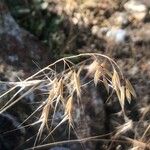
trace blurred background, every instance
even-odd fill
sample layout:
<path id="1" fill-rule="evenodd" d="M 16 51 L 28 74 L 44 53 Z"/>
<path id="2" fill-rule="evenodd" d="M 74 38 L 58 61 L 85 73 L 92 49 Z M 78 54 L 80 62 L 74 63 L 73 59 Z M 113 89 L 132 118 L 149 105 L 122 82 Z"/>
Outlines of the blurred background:
<path id="1" fill-rule="evenodd" d="M 19 81 L 19 79 L 25 79 L 40 69 L 49 64 L 62 57 L 87 52 L 98 52 L 109 56 L 115 60 L 122 69 L 125 76 L 129 78 L 135 88 L 137 95 L 136 106 L 132 107 L 129 114 L 135 122 L 140 120 L 142 123 L 137 126 L 137 131 L 140 127 L 142 132 L 146 130 L 150 120 L 149 116 L 150 110 L 150 31 L 150 0 L 14 0 L 0 0 L 0 81 Z M 27 131 L 21 131 L 23 130 L 11 134 L 11 136 L 5 135 L 0 135 L 0 148 L 4 150 L 14 149 L 22 142 L 23 142 L 32 135 L 30 134 L 25 136 Z M 11 110 L 4 115 L 1 114 L 0 125 L 0 131 L 5 132 L 5 125 L 10 127 L 12 129 L 18 126 L 11 120 L 16 120 L 16 124 L 28 116 L 29 112 L 33 112 L 30 110 L 21 110 L 22 116 L 17 115 L 20 110 L 18 105 L 15 112 Z M 109 104 L 108 109 L 109 121 L 114 117 L 110 116 L 114 113 L 115 108 L 112 108 L 112 104 Z M 8 87 L 0 83 L 0 92 L 3 93 Z M 36 96 L 33 94 L 26 98 L 33 101 Z M 137 140 L 141 138 L 140 132 L 138 131 Z M 144 118 L 140 119 L 146 111 L 146 114 Z M 23 102 L 22 106 L 24 107 L 27 104 Z M 136 113 L 130 113 L 136 109 Z M 11 143 L 11 139 L 17 141 Z M 150 138 L 150 133 L 146 136 Z M 116 149 L 120 146 L 116 145 Z M 105 149 L 106 144 L 102 149 Z M 21 137 L 19 140 L 16 138 Z"/>

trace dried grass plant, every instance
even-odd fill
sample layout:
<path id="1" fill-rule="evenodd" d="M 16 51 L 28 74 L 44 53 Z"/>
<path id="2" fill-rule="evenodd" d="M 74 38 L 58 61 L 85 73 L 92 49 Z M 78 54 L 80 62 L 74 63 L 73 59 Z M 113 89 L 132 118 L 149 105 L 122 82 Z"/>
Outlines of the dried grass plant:
<path id="1" fill-rule="evenodd" d="M 49 134 L 43 141 L 47 139 L 47 137 L 53 133 L 59 126 L 65 122 L 67 122 L 71 128 L 74 128 L 72 114 L 73 106 L 75 100 L 77 104 L 78 103 L 82 103 L 82 88 L 89 83 L 83 83 L 82 79 L 90 76 L 92 83 L 93 81 L 96 87 L 99 82 L 103 83 L 108 93 L 110 94 L 115 91 L 118 97 L 119 102 L 121 106 L 123 114 L 125 115 L 124 107 L 126 98 L 130 104 L 132 97 L 136 97 L 135 92 L 129 80 L 124 77 L 121 70 L 114 60 L 107 56 L 102 54 L 96 53 L 85 53 L 77 55 L 62 58 L 42 69 L 33 75 L 22 81 L 16 82 L 7 82 L 6 84 L 12 87 L 4 93 L 0 94 L 0 98 L 7 97 L 8 94 L 15 91 L 15 93 L 8 102 L 1 101 L 0 115 L 8 109 L 19 101 L 28 94 L 33 91 L 37 89 L 41 90 L 42 87 L 46 87 L 48 90 L 46 98 L 39 106 L 22 124 L 32 117 L 36 112 L 40 112 L 40 116 L 38 120 L 32 124 L 40 124 L 39 130 L 38 130 L 33 148 L 37 148 L 40 146 L 35 146 L 40 142 L 43 132 L 46 128 L 48 130 Z M 53 128 L 52 126 L 55 115 L 60 104 L 64 114 L 61 121 Z M 133 125 L 129 120 L 123 127 L 118 130 L 118 134 L 125 131 Z M 79 139 L 79 141 L 90 140 L 98 138 L 96 137 L 89 137 L 89 139 Z M 61 63 L 61 72 L 57 71 L 56 67 Z M 81 72 L 86 70 L 86 74 L 82 77 Z M 17 96 L 24 91 L 25 91 L 21 96 Z M 80 63 L 74 63 L 74 59 Z M 51 142 L 50 145 L 54 145 Z M 77 142 L 77 140 L 73 142 Z M 83 60 L 80 62 L 78 61 Z"/>

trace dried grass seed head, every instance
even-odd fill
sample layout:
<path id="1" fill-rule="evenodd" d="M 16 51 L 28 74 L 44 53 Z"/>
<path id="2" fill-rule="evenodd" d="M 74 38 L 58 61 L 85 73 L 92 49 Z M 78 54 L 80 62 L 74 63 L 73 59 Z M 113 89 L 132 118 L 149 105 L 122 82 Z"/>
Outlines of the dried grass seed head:
<path id="1" fill-rule="evenodd" d="M 73 73 L 73 79 L 74 87 L 78 97 L 81 98 L 81 88 L 80 77 L 76 72 L 75 70 Z"/>
<path id="2" fill-rule="evenodd" d="M 65 114 L 64 115 L 68 117 L 69 125 L 72 121 L 72 117 L 73 103 L 73 96 L 70 96 L 67 100 L 65 107 Z"/>

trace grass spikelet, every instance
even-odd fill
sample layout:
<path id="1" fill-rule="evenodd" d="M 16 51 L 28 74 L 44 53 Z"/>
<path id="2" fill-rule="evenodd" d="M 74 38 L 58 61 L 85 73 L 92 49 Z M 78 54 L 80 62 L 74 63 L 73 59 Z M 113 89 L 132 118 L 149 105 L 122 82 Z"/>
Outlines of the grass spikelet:
<path id="1" fill-rule="evenodd" d="M 131 96 L 130 92 L 126 87 L 125 94 L 126 92 L 126 97 L 130 105 L 131 101 Z"/>
<path id="2" fill-rule="evenodd" d="M 63 79 L 62 78 L 58 81 L 57 86 L 56 93 L 58 97 L 60 95 L 63 99 Z"/>
<path id="3" fill-rule="evenodd" d="M 100 72 L 100 67 L 97 67 L 97 69 L 94 74 L 94 83 L 96 87 L 97 85 L 99 80 L 102 74 L 101 70 Z"/>
<path id="4" fill-rule="evenodd" d="M 49 103 L 45 105 L 42 112 L 41 119 L 44 123 L 47 128 L 48 129 L 49 129 L 48 124 L 48 118 L 50 110 L 51 104 Z"/>
<path id="5" fill-rule="evenodd" d="M 58 81 L 59 82 L 57 78 L 56 77 L 53 81 L 52 87 L 53 89 L 53 93 L 55 93 L 55 97 L 57 97 L 59 94 L 58 83 L 59 85 Z"/>
<path id="6" fill-rule="evenodd" d="M 119 99 L 122 109 L 124 109 L 125 99 L 125 88 L 126 87 L 122 86 L 120 88 L 120 101 Z"/>
<path id="7" fill-rule="evenodd" d="M 77 93 L 77 95 L 80 99 L 81 97 L 81 87 L 80 78 L 74 70 L 73 75 L 74 83 L 75 89 Z"/>
<path id="8" fill-rule="evenodd" d="M 120 78 L 116 70 L 114 68 L 114 72 L 112 78 L 112 85 L 115 90 L 119 100 L 119 102 L 123 111 L 124 111 L 124 107 L 125 95 L 125 88 L 126 87 L 122 86 L 121 87 Z"/>
<path id="9" fill-rule="evenodd" d="M 64 114 L 63 118 L 59 124 L 57 124 L 57 126 L 52 129 L 42 142 L 44 142 L 49 136 L 50 135 L 62 124 L 66 121 L 68 120 L 69 125 L 72 126 L 72 110 L 73 106 L 72 105 L 73 98 L 71 95 L 67 100 L 64 111 L 65 111 Z M 41 129 L 44 125 L 45 126 L 43 122 L 40 127 Z M 54 113 L 55 114 L 56 109 L 57 105 L 55 108 Z M 58 104 L 55 105 L 59 104 L 58 103 L 58 99 L 56 103 Z M 41 135 L 40 133 L 39 135 Z M 41 130 L 40 131 L 41 133 Z"/>
<path id="10" fill-rule="evenodd" d="M 97 60 L 94 60 L 87 68 L 88 72 L 87 75 L 89 75 L 93 76 L 94 75 L 96 71 L 99 66 L 99 64 Z"/>
<path id="11" fill-rule="evenodd" d="M 112 78 L 112 84 L 114 89 L 116 90 L 120 89 L 121 84 L 120 83 L 120 79 L 118 74 L 116 70 L 114 68 L 114 72 Z"/>
<path id="12" fill-rule="evenodd" d="M 53 101 L 55 96 L 55 92 L 53 88 L 52 90 L 49 91 L 48 100 L 47 98 L 47 103 L 51 104 L 52 108 L 53 106 Z"/>
<path id="13" fill-rule="evenodd" d="M 51 107 L 53 110 L 53 107 L 54 107 L 55 111 L 54 109 L 54 113 L 55 115 L 56 107 L 58 106 L 54 106 L 53 105 L 53 102 L 58 94 L 56 91 L 59 89 L 56 89 L 58 82 L 57 78 L 56 77 L 53 81 L 53 86 L 54 88 L 49 91 L 49 93 L 45 106 L 43 108 L 40 119 L 38 119 L 42 121 L 40 122 L 42 122 L 38 131 L 34 145 L 35 146 L 37 142 L 41 139 L 42 134 L 44 130 L 44 127 L 48 128 L 46 129 L 49 130 L 48 121 L 50 111 Z M 57 105 L 58 102 L 56 102 L 56 105 Z"/>
<path id="14" fill-rule="evenodd" d="M 136 94 L 134 89 L 129 80 L 127 78 L 126 81 L 126 87 L 132 95 L 132 96 L 136 98 Z"/>
<path id="15" fill-rule="evenodd" d="M 135 90 L 131 87 L 133 86 L 129 87 L 129 88 L 127 87 L 131 85 L 127 85 L 127 82 L 126 84 L 126 85 L 125 85 L 121 83 L 119 75 L 115 69 L 114 68 L 114 72 L 112 78 L 112 85 L 116 92 L 117 96 L 119 100 L 119 102 L 123 111 L 124 111 L 125 98 L 125 96 L 130 104 L 131 99 L 130 90 L 130 88 L 134 91 Z M 135 94 L 133 92 L 131 93 Z"/>
<path id="16" fill-rule="evenodd" d="M 65 108 L 65 112 L 64 115 L 67 116 L 69 124 L 70 126 L 72 123 L 72 114 L 73 102 L 73 98 L 74 97 L 70 96 L 67 101 Z"/>
<path id="17" fill-rule="evenodd" d="M 37 142 L 41 139 L 42 134 L 44 130 L 44 127 L 48 127 L 46 128 L 49 129 L 48 124 L 48 118 L 51 104 L 48 102 L 44 107 L 42 111 L 42 112 L 41 116 L 39 120 L 41 120 L 42 123 L 41 124 L 39 129 L 35 140 L 34 145 L 35 146 Z"/>
<path id="18" fill-rule="evenodd" d="M 128 80 L 125 80 L 125 85 L 121 85 L 122 74 L 120 69 L 117 65 L 116 62 L 107 56 L 97 53 L 85 53 L 74 56 L 70 56 L 60 59 L 46 67 L 41 70 L 25 80 L 20 82 L 16 83 L 14 88 L 12 88 L 5 93 L 0 96 L 0 98 L 15 90 L 18 87 L 24 88 L 14 94 L 11 100 L 5 103 L 7 104 L 0 109 L 0 113 L 2 113 L 13 105 L 19 101 L 28 94 L 35 90 L 44 91 L 50 90 L 49 91 L 47 98 L 39 108 L 34 112 L 32 116 L 37 112 L 41 110 L 39 118 L 38 123 L 41 123 L 35 140 L 34 149 L 36 145 L 41 140 L 45 141 L 48 137 L 51 134 L 62 124 L 67 121 L 70 127 L 74 128 L 73 112 L 75 106 L 80 98 L 82 105 L 82 91 L 81 87 L 90 83 L 94 81 L 95 87 L 101 81 L 102 81 L 108 93 L 111 87 L 116 91 L 122 110 L 124 110 L 125 96 L 130 104 L 131 99 L 131 95 L 136 97 L 135 92 L 131 84 Z M 132 122 L 128 122 L 119 128 L 118 134 L 125 132 L 132 127 Z M 54 66 L 64 61 L 64 67 L 64 71 L 56 72 L 55 70 L 51 71 Z M 71 59 L 78 58 L 81 57 L 86 59 L 78 64 L 72 63 Z M 104 59 L 108 60 L 109 66 L 113 69 L 108 70 L 107 71 L 107 66 L 98 59 L 101 57 Z M 21 91 L 26 90 L 26 86 L 27 87 L 31 88 L 19 97 L 20 98 L 15 99 Z M 56 117 L 57 111 L 63 115 L 58 119 L 61 119 L 58 124 Z M 42 134 L 47 128 L 49 131 L 48 136 L 45 138 Z M 90 78 L 90 82 L 85 83 L 81 84 L 81 80 L 86 82 L 87 76 L 91 77 Z M 81 71 L 84 75 L 85 71 L 87 71 L 86 77 L 81 78 Z M 143 135 L 144 137 L 147 133 L 150 127 L 149 126 Z M 43 75 L 44 70 L 47 72 Z M 90 59 L 91 64 L 88 63 Z M 41 78 L 43 80 L 36 80 Z M 93 55 L 95 59 L 93 61 Z M 28 117 L 26 120 L 30 119 Z"/>

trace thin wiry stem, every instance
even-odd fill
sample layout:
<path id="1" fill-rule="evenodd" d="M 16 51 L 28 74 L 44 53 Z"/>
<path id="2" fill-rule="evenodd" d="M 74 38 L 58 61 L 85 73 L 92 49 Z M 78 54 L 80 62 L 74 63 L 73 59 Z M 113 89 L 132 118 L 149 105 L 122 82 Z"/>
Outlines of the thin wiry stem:
<path id="1" fill-rule="evenodd" d="M 64 57 L 47 66 L 39 71 L 33 75 L 24 80 L 25 81 L 31 80 L 32 79 L 39 74 L 45 70 L 49 69 L 51 67 L 60 62 L 68 59 L 72 59 L 80 57 L 91 56 L 98 56 L 108 59 L 109 61 L 114 63 L 114 64 L 118 69 L 121 75 L 123 76 L 122 72 L 120 68 L 114 60 L 107 56 L 103 54 L 95 53 L 85 53 L 81 54 L 75 55 L 72 56 Z"/>
<path id="2" fill-rule="evenodd" d="M 98 141 L 109 142 L 113 142 L 111 141 L 115 142 L 124 143 L 128 143 L 126 144 L 133 142 L 131 141 L 119 140 L 107 139 L 103 139 L 103 137 L 106 137 L 112 134 L 113 133 L 107 133 L 109 134 L 95 136 L 83 138 L 82 139 L 78 139 L 68 140 L 60 141 L 52 143 L 45 144 L 36 146 L 37 147 L 28 148 L 24 150 L 40 149 L 43 148 L 47 148 L 51 146 L 60 145 L 70 143 L 86 142 L 89 141 Z"/>

